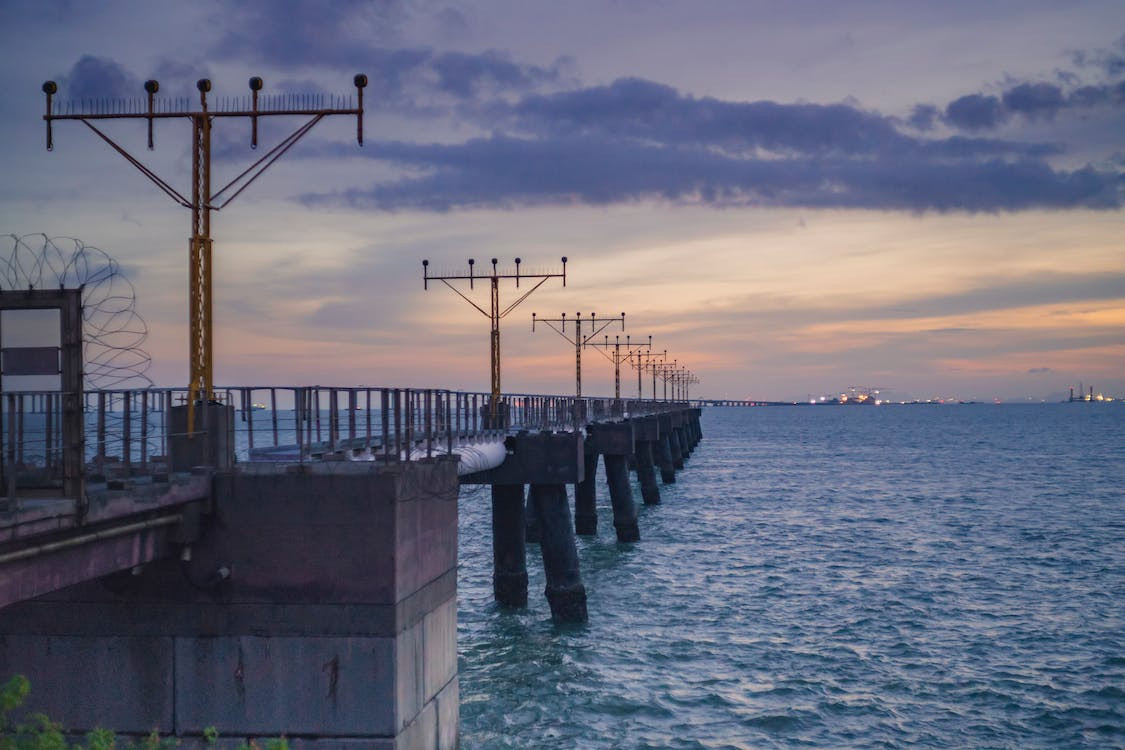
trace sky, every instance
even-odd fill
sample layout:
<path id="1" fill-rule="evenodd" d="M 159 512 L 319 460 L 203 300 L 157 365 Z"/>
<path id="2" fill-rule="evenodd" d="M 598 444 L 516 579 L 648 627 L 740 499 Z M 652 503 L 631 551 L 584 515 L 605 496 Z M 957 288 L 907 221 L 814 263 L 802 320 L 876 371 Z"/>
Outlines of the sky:
<path id="1" fill-rule="evenodd" d="M 224 385 L 363 385 L 488 389 L 489 320 L 440 283 L 423 290 L 422 259 L 437 273 L 465 273 L 468 259 L 554 274 L 567 256 L 567 286 L 552 278 L 501 321 L 504 391 L 573 393 L 574 347 L 530 318 L 626 314 L 626 323 L 603 333 L 647 341 L 698 378 L 692 397 L 789 400 L 867 386 L 896 399 L 943 397 L 1010 400 L 1056 398 L 1080 384 L 1125 397 L 1125 5 L 1118 0 L 961 2 L 686 0 L 481 1 L 406 0 L 107 2 L 1 0 L 0 20 L 0 235 L 74 237 L 111 255 L 135 289 L 157 385 L 187 384 L 189 215 L 78 121 L 56 122 L 53 151 L 45 150 L 43 81 L 58 82 L 57 103 L 142 97 L 144 80 L 158 79 L 161 97 L 197 97 L 196 79 L 212 80 L 212 99 L 247 95 L 250 76 L 262 76 L 265 94 L 354 94 L 353 74 L 366 73 L 364 145 L 356 144 L 354 117 L 326 118 L 233 203 L 213 215 L 215 380 Z M 190 123 L 158 121 L 151 152 L 142 121 L 108 122 L 104 130 L 179 191 L 190 190 Z M 306 120 L 262 119 L 259 151 L 251 151 L 248 121 L 215 121 L 213 180 L 222 185 Z M 583 394 L 613 395 L 613 365 L 593 349 L 583 356 Z M 504 306 L 527 290 L 501 283 Z M 625 372 L 623 396 L 636 393 L 636 376 Z M 487 308 L 487 286 L 476 285 L 473 299 Z"/>

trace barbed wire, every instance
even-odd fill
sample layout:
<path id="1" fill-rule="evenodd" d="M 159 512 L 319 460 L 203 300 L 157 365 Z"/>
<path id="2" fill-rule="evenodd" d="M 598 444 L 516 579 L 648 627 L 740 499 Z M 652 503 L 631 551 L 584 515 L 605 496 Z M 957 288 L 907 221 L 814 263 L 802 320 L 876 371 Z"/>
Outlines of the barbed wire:
<path id="1" fill-rule="evenodd" d="M 9 234 L 0 252 L 0 290 L 80 288 L 82 292 L 85 389 L 148 388 L 153 383 L 147 374 L 152 359 L 142 346 L 148 335 L 147 326 L 136 310 L 135 289 L 114 259 L 102 250 L 70 237 L 50 237 L 40 233 L 21 236 Z"/>

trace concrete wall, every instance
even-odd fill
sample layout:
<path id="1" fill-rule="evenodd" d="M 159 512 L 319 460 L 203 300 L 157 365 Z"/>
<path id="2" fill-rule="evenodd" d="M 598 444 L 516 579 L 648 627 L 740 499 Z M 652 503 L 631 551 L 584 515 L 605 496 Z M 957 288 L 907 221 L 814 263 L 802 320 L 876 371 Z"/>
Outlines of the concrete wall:
<path id="1" fill-rule="evenodd" d="M 32 679 L 31 708 L 48 713 L 73 732 L 101 726 L 128 733 L 175 732 L 189 745 L 212 725 L 228 740 L 286 735 L 293 746 L 450 749 L 457 746 L 458 700 L 456 645 L 457 480 L 455 460 L 439 459 L 380 469 L 351 463 L 235 470 L 216 477 L 216 508 L 188 562 L 168 559 L 146 566 L 140 575 L 116 574 L 0 610 L 0 680 L 17 671 Z"/>

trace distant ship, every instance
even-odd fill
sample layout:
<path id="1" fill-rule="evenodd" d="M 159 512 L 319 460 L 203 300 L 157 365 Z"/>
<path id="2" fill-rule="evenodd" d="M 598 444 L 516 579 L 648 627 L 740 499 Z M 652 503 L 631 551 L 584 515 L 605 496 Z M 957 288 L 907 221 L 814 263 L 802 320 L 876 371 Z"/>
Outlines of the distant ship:
<path id="1" fill-rule="evenodd" d="M 1114 400 L 1112 396 L 1108 397 L 1100 393 L 1095 396 L 1093 386 L 1090 386 L 1088 392 L 1084 394 L 1080 384 L 1078 395 L 1075 395 L 1075 390 L 1072 386 L 1069 390 L 1069 395 L 1068 402 L 1109 402 Z"/>
<path id="2" fill-rule="evenodd" d="M 838 396 L 822 396 L 817 399 L 810 399 L 810 403 L 814 404 L 837 405 L 880 405 L 886 401 L 879 397 L 880 389 L 852 387 L 848 389 L 848 393 L 842 393 Z"/>

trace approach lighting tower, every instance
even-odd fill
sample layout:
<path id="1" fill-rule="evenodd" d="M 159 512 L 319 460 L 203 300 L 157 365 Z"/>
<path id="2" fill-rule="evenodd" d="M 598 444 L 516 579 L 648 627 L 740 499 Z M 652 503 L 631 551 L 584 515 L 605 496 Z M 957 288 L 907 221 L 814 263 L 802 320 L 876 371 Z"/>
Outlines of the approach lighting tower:
<path id="1" fill-rule="evenodd" d="M 572 339 L 566 332 L 567 317 L 565 311 L 558 319 L 538 318 L 533 311 L 532 316 L 532 330 L 534 331 L 537 322 L 546 324 L 569 343 L 575 346 L 576 362 L 576 398 L 581 398 L 582 393 L 581 384 L 581 352 L 583 347 L 588 345 L 588 341 L 605 330 L 611 323 L 620 322 L 624 331 L 625 312 L 614 318 L 603 318 L 600 322 L 596 317 L 596 313 L 592 313 L 588 319 L 590 334 L 583 336 L 582 331 L 582 323 L 581 312 L 576 313 L 575 317 L 569 320 L 574 323 L 574 338 Z"/>
<path id="2" fill-rule="evenodd" d="M 158 98 L 159 84 L 155 79 L 144 82 L 145 99 L 82 99 L 55 110 L 54 97 L 59 88 L 54 81 L 46 81 L 41 88 L 46 95 L 46 150 L 53 150 L 52 123 L 57 120 L 79 120 L 176 202 L 192 211 L 192 228 L 189 243 L 190 364 L 188 410 L 188 432 L 194 432 L 194 405 L 213 400 L 212 240 L 210 233 L 210 214 L 225 207 L 326 116 L 351 114 L 357 117 L 357 142 L 363 144 L 363 92 L 369 81 L 364 74 L 356 74 L 353 80 L 356 90 L 354 105 L 351 96 L 311 95 L 262 95 L 263 80 L 256 76 L 249 79 L 249 96 L 225 97 L 209 107 L 210 79 L 199 79 L 196 85 L 199 95 L 198 108 L 192 106 L 190 97 Z M 192 162 L 192 196 L 187 198 L 92 123 L 96 120 L 146 120 L 149 150 L 153 150 L 153 123 L 156 119 L 188 118 L 192 124 L 191 156 Z M 251 149 L 257 149 L 259 117 L 292 116 L 309 117 L 307 121 L 218 191 L 211 191 L 211 132 L 215 118 L 249 118 L 251 127 Z"/>
<path id="3" fill-rule="evenodd" d="M 590 348 L 594 348 L 605 357 L 613 362 L 615 370 L 615 398 L 619 400 L 621 396 L 621 361 L 631 360 L 634 352 L 651 347 L 651 336 L 648 337 L 648 342 L 644 343 L 632 344 L 629 336 L 626 336 L 626 342 L 622 343 L 619 336 L 615 336 L 615 341 L 611 343 L 606 334 L 604 342 L 593 342 L 588 339 L 585 345 Z M 638 369 L 638 391 L 640 391 L 640 373 Z"/>
<path id="4" fill-rule="evenodd" d="M 567 256 L 561 257 L 562 269 L 561 273 L 544 273 L 522 274 L 520 270 L 521 258 L 515 258 L 515 274 L 500 273 L 497 268 L 497 258 L 491 258 L 492 272 L 490 276 L 475 275 L 475 259 L 468 258 L 469 271 L 468 275 L 461 274 L 429 275 L 428 269 L 429 263 L 428 258 L 422 261 L 424 272 L 424 289 L 428 289 L 428 281 L 433 280 L 442 282 L 476 309 L 491 320 L 490 344 L 491 364 L 491 383 L 490 418 L 494 425 L 500 398 L 501 388 L 500 365 L 500 334 L 499 321 L 510 313 L 529 296 L 551 278 L 561 278 L 565 288 Z M 490 284 L 490 310 L 486 311 L 479 305 L 449 282 L 456 280 L 468 280 L 470 289 L 473 289 L 475 280 L 488 280 Z M 501 311 L 499 296 L 499 282 L 503 279 L 514 279 L 518 289 L 521 280 L 539 280 L 534 286 Z"/>
<path id="5" fill-rule="evenodd" d="M 656 401 L 656 385 L 658 369 L 666 361 L 667 355 L 667 349 L 659 353 L 650 349 L 646 351 L 640 351 L 637 353 L 638 383 L 640 383 L 640 378 L 641 372 L 652 372 L 652 400 Z"/>
<path id="6" fill-rule="evenodd" d="M 662 363 L 654 363 L 652 366 L 654 375 L 654 379 L 658 374 L 663 383 L 663 400 L 668 402 L 668 385 L 674 373 L 678 367 L 677 360 L 673 359 L 670 363 L 666 359 L 667 353 L 665 349 L 664 355 L 666 360 Z"/>
<path id="7" fill-rule="evenodd" d="M 677 371 L 673 373 L 671 378 L 673 383 L 673 401 L 690 401 L 689 390 L 690 384 L 699 382 L 699 379 L 689 370 L 685 367 L 681 366 Z"/>

